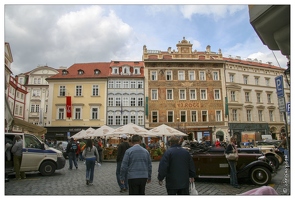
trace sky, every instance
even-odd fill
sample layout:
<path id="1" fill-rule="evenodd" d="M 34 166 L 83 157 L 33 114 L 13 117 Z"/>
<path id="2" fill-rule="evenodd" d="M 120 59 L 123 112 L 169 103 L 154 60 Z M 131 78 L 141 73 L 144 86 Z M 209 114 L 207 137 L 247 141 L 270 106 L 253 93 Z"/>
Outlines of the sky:
<path id="1" fill-rule="evenodd" d="M 12 68 L 13 75 L 28 72 L 39 66 L 47 66 L 55 68 L 69 67 L 75 63 L 122 61 L 142 61 L 143 48 L 145 44 L 148 50 L 156 50 L 167 51 L 168 47 L 177 50 L 176 44 L 184 38 L 193 44 L 193 50 L 205 51 L 207 45 L 211 45 L 211 51 L 216 52 L 221 49 L 224 57 L 233 56 L 239 56 L 243 59 L 250 58 L 260 60 L 264 63 L 271 62 L 275 66 L 286 68 L 288 59 L 278 51 L 271 51 L 260 39 L 250 23 L 248 4 L 147 4 L 119 4 L 110 0 L 108 4 L 91 4 L 86 0 L 84 4 L 37 4 L 32 3 L 24 4 L 7 2 L 3 4 L 4 18 L 4 41 L 10 44 L 13 59 Z"/>

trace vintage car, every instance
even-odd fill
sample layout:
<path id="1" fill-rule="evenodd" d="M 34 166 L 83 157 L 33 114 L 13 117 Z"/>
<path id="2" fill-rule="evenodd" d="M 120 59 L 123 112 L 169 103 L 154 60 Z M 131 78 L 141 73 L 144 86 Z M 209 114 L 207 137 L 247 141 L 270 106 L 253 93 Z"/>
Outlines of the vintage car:
<path id="1" fill-rule="evenodd" d="M 196 169 L 196 178 L 230 178 L 230 167 L 224 155 L 225 147 L 200 147 L 200 145 L 190 143 L 192 144 L 186 149 L 191 153 Z M 238 179 L 247 179 L 251 180 L 253 184 L 258 185 L 266 185 L 271 182 L 272 177 L 275 173 L 275 167 L 270 165 L 265 157 L 259 148 L 239 148 L 238 150 L 239 158 L 237 162 L 237 173 Z"/>

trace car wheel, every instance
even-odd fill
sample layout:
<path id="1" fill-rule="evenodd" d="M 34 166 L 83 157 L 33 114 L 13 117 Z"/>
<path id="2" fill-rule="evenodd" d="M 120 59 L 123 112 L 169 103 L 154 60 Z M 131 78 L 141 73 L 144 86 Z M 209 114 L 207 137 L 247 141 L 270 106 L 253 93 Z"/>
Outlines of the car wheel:
<path id="1" fill-rule="evenodd" d="M 268 184 L 271 180 L 271 173 L 267 168 L 260 166 L 256 166 L 251 170 L 250 174 L 250 178 L 253 184 L 259 185 L 262 186 Z"/>
<path id="2" fill-rule="evenodd" d="M 45 176 L 49 176 L 53 174 L 54 174 L 54 173 L 56 169 L 56 168 L 55 164 L 51 161 L 45 161 L 41 164 L 40 169 L 41 170 L 39 170 L 41 174 Z"/>
<path id="3" fill-rule="evenodd" d="M 274 166 L 276 170 L 277 168 L 278 170 L 280 163 L 279 165 L 279 161 L 275 156 L 271 155 L 267 155 L 266 157 L 268 160 L 268 162 L 269 164 Z"/>
<path id="4" fill-rule="evenodd" d="M 279 151 L 274 152 L 282 158 L 282 162 L 280 164 L 284 163 L 285 159 L 285 157 L 283 153 Z"/>

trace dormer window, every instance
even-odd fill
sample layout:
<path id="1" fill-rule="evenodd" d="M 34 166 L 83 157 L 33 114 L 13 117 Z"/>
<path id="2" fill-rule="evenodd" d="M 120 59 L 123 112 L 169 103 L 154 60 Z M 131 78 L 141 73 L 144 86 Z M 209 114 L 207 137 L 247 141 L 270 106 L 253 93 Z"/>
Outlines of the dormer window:
<path id="1" fill-rule="evenodd" d="M 66 70 L 62 70 L 62 75 L 67 75 L 68 73 L 68 71 Z"/>
<path id="2" fill-rule="evenodd" d="M 138 67 L 134 68 L 134 70 L 133 74 L 136 75 L 140 74 L 140 68 L 136 68 Z"/>
<path id="3" fill-rule="evenodd" d="M 97 75 L 101 73 L 102 72 L 98 69 L 95 69 L 94 72 L 95 75 Z"/>
<path id="4" fill-rule="evenodd" d="M 123 72 L 123 74 L 127 75 L 125 74 L 129 75 L 130 73 L 130 67 L 128 66 L 124 66 L 122 70 Z"/>
<path id="5" fill-rule="evenodd" d="M 84 71 L 80 69 L 79 71 L 78 69 L 78 74 L 80 75 L 84 74 Z"/>
<path id="6" fill-rule="evenodd" d="M 119 74 L 119 68 L 117 67 L 113 67 L 112 70 L 112 74 Z"/>

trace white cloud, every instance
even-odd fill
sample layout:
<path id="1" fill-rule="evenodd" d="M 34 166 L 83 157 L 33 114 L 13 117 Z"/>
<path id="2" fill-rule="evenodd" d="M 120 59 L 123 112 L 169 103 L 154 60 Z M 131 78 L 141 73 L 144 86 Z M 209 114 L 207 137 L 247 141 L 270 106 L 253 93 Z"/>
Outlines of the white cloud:
<path id="1" fill-rule="evenodd" d="M 203 15 L 209 17 L 213 17 L 215 21 L 217 21 L 221 18 L 224 18 L 228 16 L 228 15 L 232 15 L 238 11 L 245 9 L 245 6 L 243 5 L 185 5 L 180 7 L 180 11 L 181 11 L 184 17 L 184 18 L 191 19 L 193 15 Z"/>

